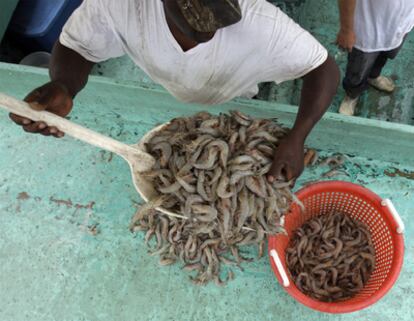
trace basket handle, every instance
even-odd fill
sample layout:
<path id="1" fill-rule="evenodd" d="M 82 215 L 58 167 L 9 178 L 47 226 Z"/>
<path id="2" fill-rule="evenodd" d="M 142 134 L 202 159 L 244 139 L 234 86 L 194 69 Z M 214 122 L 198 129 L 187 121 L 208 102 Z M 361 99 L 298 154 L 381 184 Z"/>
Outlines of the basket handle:
<path id="1" fill-rule="evenodd" d="M 403 234 L 404 232 L 405 227 L 403 222 L 395 207 L 390 199 L 384 199 L 380 202 L 382 206 L 386 206 L 389 210 L 392 216 L 396 222 L 398 226 L 397 229 L 397 233 L 399 234 Z"/>
<path id="2" fill-rule="evenodd" d="M 275 264 L 279 274 L 281 276 L 282 280 L 282 284 L 284 287 L 288 287 L 290 286 L 290 282 L 286 272 L 283 266 L 279 256 L 276 250 L 272 249 L 270 252 L 270 254 Z"/>

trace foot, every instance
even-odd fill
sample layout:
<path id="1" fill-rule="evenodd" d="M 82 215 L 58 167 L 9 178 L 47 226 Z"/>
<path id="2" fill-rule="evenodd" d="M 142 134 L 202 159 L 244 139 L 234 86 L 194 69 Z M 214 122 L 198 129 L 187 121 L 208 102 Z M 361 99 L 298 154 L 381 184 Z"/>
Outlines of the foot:
<path id="1" fill-rule="evenodd" d="M 345 96 L 345 97 L 341 104 L 339 109 L 339 113 L 345 115 L 349 116 L 353 116 L 355 111 L 356 106 L 358 101 L 358 98 L 351 98 L 347 96 Z"/>
<path id="2" fill-rule="evenodd" d="M 369 79 L 368 78 L 368 83 L 375 88 L 381 91 L 383 91 L 389 93 L 393 92 L 395 88 L 395 85 L 392 79 L 388 77 L 382 76 L 378 76 L 377 78 Z"/>

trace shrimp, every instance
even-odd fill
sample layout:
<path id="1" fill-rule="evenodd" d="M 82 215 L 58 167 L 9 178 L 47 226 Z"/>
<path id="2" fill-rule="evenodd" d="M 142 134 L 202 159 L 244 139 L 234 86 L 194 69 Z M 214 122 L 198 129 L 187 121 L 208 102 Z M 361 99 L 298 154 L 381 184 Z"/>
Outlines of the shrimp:
<path id="1" fill-rule="evenodd" d="M 316 299 L 329 302 L 346 299 L 353 296 L 364 287 L 375 265 L 375 255 L 369 245 L 370 235 L 366 226 L 341 213 L 330 212 L 330 213 L 312 219 L 304 223 L 295 233 L 290 246 L 286 251 L 286 262 L 294 280 L 300 290 Z M 310 271 L 310 274 L 306 274 L 310 282 L 310 287 L 302 282 L 305 271 Z"/>
<path id="2" fill-rule="evenodd" d="M 227 191 L 229 184 L 230 179 L 226 176 L 228 175 L 223 175 L 221 178 L 217 188 L 217 190 L 216 192 L 219 197 L 223 199 L 228 198 L 229 198 L 235 193 L 232 191 Z"/>
<path id="3" fill-rule="evenodd" d="M 248 116 L 239 111 L 230 111 L 230 113 L 234 120 L 240 124 L 240 125 L 244 126 L 248 126 L 252 123 L 252 119 Z"/>
<path id="4" fill-rule="evenodd" d="M 287 130 L 269 120 L 263 119 L 254 119 L 235 110 L 229 114 L 222 113 L 217 116 L 204 112 L 188 117 L 177 118 L 154 136 L 146 146 L 148 151 L 156 158 L 156 165 L 152 170 L 143 175 L 165 199 L 160 206 L 183 215 L 168 216 L 157 211 L 149 205 L 146 210 L 135 215 L 130 229 L 145 231 L 146 235 L 145 239 L 153 255 L 160 255 L 160 265 L 169 265 L 181 261 L 187 270 L 195 271 L 196 275 L 191 276 L 192 282 L 199 285 L 214 282 L 221 286 L 234 277 L 234 273 L 230 270 L 225 280 L 221 275 L 221 264 L 227 264 L 239 266 L 241 262 L 252 260 L 241 256 L 241 246 L 251 244 L 257 245 L 259 258 L 264 254 L 266 233 L 285 233 L 283 226 L 283 216 L 295 199 L 286 183 L 282 186 L 271 186 L 266 180 L 265 175 L 269 171 L 274 152 L 280 139 L 287 135 Z M 301 264 L 313 260 L 307 256 L 313 248 L 308 244 L 302 251 Z M 333 248 L 326 251 L 340 251 L 338 242 L 328 242 Z M 226 259 L 230 251 L 234 259 Z M 327 289 L 332 289 L 332 285 L 328 282 Z M 361 262 L 370 261 L 360 257 Z M 313 268 L 319 265 L 314 263 Z"/>

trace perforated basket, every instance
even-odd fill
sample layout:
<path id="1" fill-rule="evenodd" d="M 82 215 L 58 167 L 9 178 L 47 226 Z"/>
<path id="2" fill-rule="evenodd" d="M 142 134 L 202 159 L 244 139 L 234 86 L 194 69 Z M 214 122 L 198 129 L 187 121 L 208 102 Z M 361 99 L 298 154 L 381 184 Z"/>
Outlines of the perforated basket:
<path id="1" fill-rule="evenodd" d="M 304 205 L 306 210 L 303 214 L 297 205 L 293 204 L 290 211 L 285 218 L 285 227 L 289 236 L 281 235 L 270 237 L 268 243 L 269 256 L 272 268 L 278 280 L 289 294 L 298 301 L 308 307 L 322 312 L 333 313 L 347 313 L 363 309 L 375 303 L 389 291 L 397 279 L 403 263 L 404 247 L 403 232 L 404 226 L 398 214 L 390 200 L 382 199 L 370 190 L 355 184 L 339 181 L 331 181 L 312 184 L 295 193 Z M 376 255 L 376 267 L 364 288 L 354 297 L 345 301 L 330 303 L 318 301 L 303 294 L 295 285 L 287 269 L 285 257 L 285 251 L 293 232 L 307 220 L 313 217 L 329 213 L 332 210 L 337 210 L 365 223 L 369 228 L 371 233 Z"/>

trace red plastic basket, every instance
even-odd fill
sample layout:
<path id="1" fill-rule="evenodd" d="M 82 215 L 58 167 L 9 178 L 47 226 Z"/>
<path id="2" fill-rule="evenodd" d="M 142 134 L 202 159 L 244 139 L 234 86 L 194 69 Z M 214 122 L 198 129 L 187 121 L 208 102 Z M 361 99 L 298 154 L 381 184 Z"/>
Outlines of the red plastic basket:
<path id="1" fill-rule="evenodd" d="M 331 181 L 312 184 L 295 193 L 303 203 L 306 209 L 305 213 L 301 213 L 298 204 L 293 204 L 290 211 L 285 218 L 285 227 L 289 236 L 279 235 L 270 237 L 268 243 L 269 258 L 274 272 L 278 280 L 289 294 L 298 301 L 308 307 L 322 312 L 333 313 L 347 313 L 363 309 L 375 303 L 389 291 L 397 279 L 402 267 L 404 251 L 404 243 L 403 234 L 404 226 L 398 214 L 390 200 L 382 199 L 370 190 L 355 184 L 339 181 Z M 364 288 L 354 297 L 345 301 L 333 303 L 322 302 L 311 298 L 302 293 L 295 285 L 287 269 L 285 257 L 285 252 L 290 239 L 290 235 L 307 220 L 313 217 L 329 213 L 332 210 L 337 210 L 363 222 L 369 227 L 376 253 L 376 267 Z"/>

